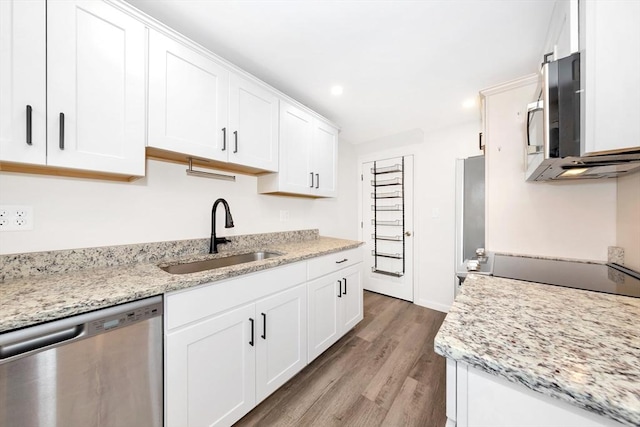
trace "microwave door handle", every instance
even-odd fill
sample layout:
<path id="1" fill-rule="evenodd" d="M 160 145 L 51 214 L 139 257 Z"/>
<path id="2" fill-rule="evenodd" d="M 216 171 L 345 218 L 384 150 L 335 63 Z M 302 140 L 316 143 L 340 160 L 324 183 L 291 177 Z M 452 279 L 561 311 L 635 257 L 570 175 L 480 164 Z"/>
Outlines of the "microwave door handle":
<path id="1" fill-rule="evenodd" d="M 539 101 L 528 104 L 527 109 L 527 131 L 526 129 L 527 137 L 527 148 L 526 150 L 527 154 L 533 154 L 537 153 L 540 146 L 532 146 L 530 139 L 530 126 L 532 118 L 535 112 L 542 111 L 543 109 L 543 101 Z"/>

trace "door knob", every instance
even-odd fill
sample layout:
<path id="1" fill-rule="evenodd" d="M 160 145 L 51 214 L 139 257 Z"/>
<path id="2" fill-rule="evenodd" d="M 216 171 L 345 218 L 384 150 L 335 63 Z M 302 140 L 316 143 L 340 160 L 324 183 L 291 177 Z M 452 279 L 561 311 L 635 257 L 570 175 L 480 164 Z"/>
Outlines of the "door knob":
<path id="1" fill-rule="evenodd" d="M 405 234 L 405 236 L 410 236 L 413 234 L 409 231 L 407 231 L 403 234 Z"/>

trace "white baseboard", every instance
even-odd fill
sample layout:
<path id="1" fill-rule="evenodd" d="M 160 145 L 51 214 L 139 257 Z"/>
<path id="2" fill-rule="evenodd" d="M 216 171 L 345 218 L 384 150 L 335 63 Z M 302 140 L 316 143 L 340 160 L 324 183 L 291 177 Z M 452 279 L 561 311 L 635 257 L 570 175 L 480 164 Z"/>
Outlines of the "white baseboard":
<path id="1" fill-rule="evenodd" d="M 414 303 L 421 306 L 438 311 L 445 313 L 448 313 L 450 306 L 445 304 L 442 304 L 437 302 L 425 300 L 418 300 L 414 302 Z"/>

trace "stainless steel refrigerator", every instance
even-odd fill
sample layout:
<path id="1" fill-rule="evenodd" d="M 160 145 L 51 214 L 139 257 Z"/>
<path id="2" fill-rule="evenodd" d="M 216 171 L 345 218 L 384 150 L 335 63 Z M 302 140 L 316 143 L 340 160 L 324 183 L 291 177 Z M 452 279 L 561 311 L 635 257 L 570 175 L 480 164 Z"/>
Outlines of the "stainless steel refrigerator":
<path id="1" fill-rule="evenodd" d="M 475 258 L 476 254 L 476 249 L 485 247 L 485 156 L 477 156 L 464 159 L 456 159 L 456 245 L 455 258 L 456 274 L 467 271 L 464 261 Z"/>

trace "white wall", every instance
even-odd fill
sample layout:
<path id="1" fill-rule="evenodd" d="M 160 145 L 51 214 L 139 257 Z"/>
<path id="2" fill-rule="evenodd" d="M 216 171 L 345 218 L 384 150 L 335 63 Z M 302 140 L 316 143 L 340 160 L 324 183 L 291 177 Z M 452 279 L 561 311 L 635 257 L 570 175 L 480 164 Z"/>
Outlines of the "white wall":
<path id="1" fill-rule="evenodd" d="M 616 180 L 580 181 L 557 183 L 525 183 L 523 147 L 525 143 L 526 104 L 533 99 L 536 88 L 536 83 L 530 83 L 504 92 L 500 87 L 486 91 L 487 116 L 486 121 L 487 144 L 486 159 L 486 192 L 487 214 L 486 243 L 487 249 L 498 252 L 606 261 L 608 247 L 616 244 Z"/>
<path id="2" fill-rule="evenodd" d="M 411 154 L 414 155 L 414 252 L 414 279 L 415 287 L 414 302 L 423 306 L 447 312 L 454 299 L 455 276 L 454 272 L 455 200 L 455 159 L 481 154 L 478 148 L 478 131 L 480 126 L 479 115 L 477 120 L 426 134 L 419 128 L 356 146 L 359 162 Z M 432 217 L 435 210 L 438 217 Z"/>
<path id="3" fill-rule="evenodd" d="M 34 209 L 35 226 L 33 231 L 17 232 L 1 232 L 0 237 L 0 253 L 4 254 L 196 238 L 210 236 L 211 206 L 219 196 L 229 201 L 235 224 L 233 229 L 224 229 L 223 209 L 218 210 L 218 235 L 225 236 L 313 228 L 319 228 L 321 235 L 357 239 L 356 186 L 354 171 L 355 160 L 352 145 L 340 142 L 339 155 L 339 198 L 329 200 L 321 200 L 257 194 L 257 177 L 237 174 L 237 182 L 231 182 L 185 176 L 185 166 L 157 161 L 147 161 L 147 177 L 131 183 L 125 183 L 0 172 L 0 204 L 31 205 Z M 289 210 L 289 222 L 280 222 L 280 210 Z"/>
<path id="4" fill-rule="evenodd" d="M 640 173 L 635 173 L 630 175 L 621 177 L 617 179 L 617 241 L 616 246 L 622 247 L 625 252 L 625 256 L 624 261 L 625 265 L 634 270 L 640 272 Z"/>

